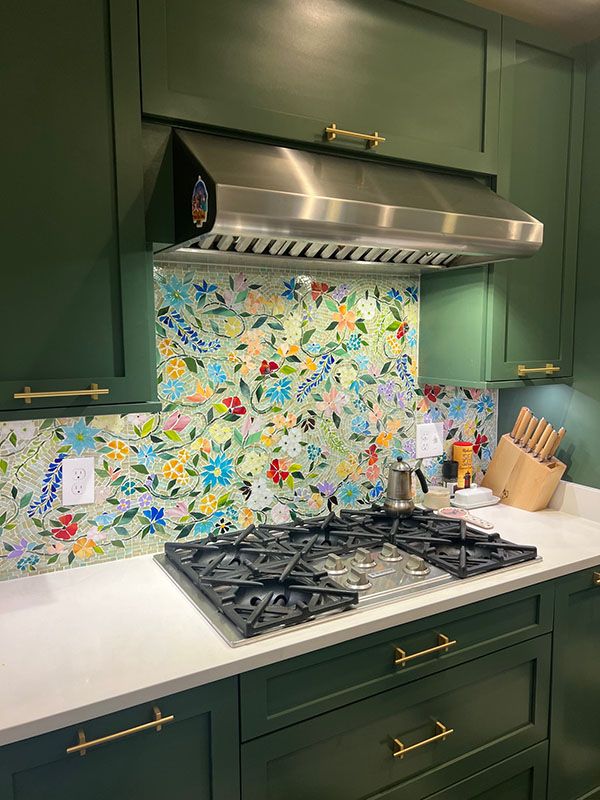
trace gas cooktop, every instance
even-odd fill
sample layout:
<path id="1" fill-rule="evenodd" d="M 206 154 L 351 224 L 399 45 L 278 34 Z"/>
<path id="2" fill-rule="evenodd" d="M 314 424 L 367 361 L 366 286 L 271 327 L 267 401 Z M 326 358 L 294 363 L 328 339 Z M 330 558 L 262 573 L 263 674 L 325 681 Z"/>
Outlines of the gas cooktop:
<path id="1" fill-rule="evenodd" d="M 154 558 L 187 595 L 230 645 L 235 646 L 259 636 L 273 635 L 298 624 L 310 624 L 336 613 L 387 601 L 537 558 L 536 548 L 508 543 L 497 534 L 480 532 L 460 520 L 443 519 L 430 511 L 415 510 L 409 518 L 392 517 L 377 505 L 363 510 L 345 510 L 340 513 L 278 525 L 249 526 L 246 530 L 215 534 L 196 541 L 166 543 L 164 553 Z"/>

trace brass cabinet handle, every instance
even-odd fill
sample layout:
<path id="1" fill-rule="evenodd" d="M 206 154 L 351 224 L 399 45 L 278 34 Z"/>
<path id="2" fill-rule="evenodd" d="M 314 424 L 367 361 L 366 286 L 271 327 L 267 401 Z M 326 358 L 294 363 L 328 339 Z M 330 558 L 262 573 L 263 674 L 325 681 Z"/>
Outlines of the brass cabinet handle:
<path id="1" fill-rule="evenodd" d="M 593 582 L 595 585 L 600 586 L 600 572 L 594 572 L 593 575 Z"/>
<path id="2" fill-rule="evenodd" d="M 368 149 L 376 147 L 381 143 L 385 142 L 385 138 L 379 135 L 380 134 L 376 131 L 371 134 L 368 134 L 341 129 L 337 127 L 336 123 L 333 122 L 325 128 L 325 134 L 328 141 L 334 141 L 338 135 L 341 135 L 364 140 Z"/>
<path id="3" fill-rule="evenodd" d="M 454 729 L 448 728 L 442 723 L 436 720 L 435 723 L 435 727 L 436 733 L 431 737 L 415 744 L 407 747 L 403 744 L 403 742 L 396 738 L 393 740 L 398 749 L 392 753 L 395 758 L 403 758 L 406 754 L 410 752 L 437 741 L 445 741 L 446 737 L 454 733 Z"/>
<path id="4" fill-rule="evenodd" d="M 560 371 L 560 367 L 556 366 L 551 363 L 547 363 L 544 367 L 529 368 L 522 364 L 518 365 L 517 373 L 518 377 L 526 377 L 531 374 L 538 374 L 543 373 L 547 375 L 551 375 Z"/>
<path id="5" fill-rule="evenodd" d="M 153 708 L 153 721 L 111 734 L 94 740 L 86 741 L 84 730 L 79 728 L 78 735 L 78 744 L 67 748 L 65 753 L 69 754 L 78 753 L 83 757 L 86 753 L 87 749 L 102 744 L 120 739 L 150 729 L 154 729 L 158 732 L 162 729 L 162 725 L 174 721 L 174 715 L 162 716 L 160 709 L 156 705 Z"/>
<path id="6" fill-rule="evenodd" d="M 435 646 L 430 648 L 413 654 L 407 655 L 405 650 L 399 647 L 395 647 L 395 666 L 403 666 L 408 662 L 414 659 L 431 654 L 439 652 L 447 652 L 450 647 L 457 644 L 457 640 L 451 640 L 443 634 L 438 634 L 437 640 L 438 644 Z"/>
<path id="7" fill-rule="evenodd" d="M 26 404 L 31 404 L 32 399 L 40 398 L 63 397 L 88 396 L 97 401 L 99 395 L 105 395 L 109 394 L 109 389 L 105 388 L 99 388 L 97 383 L 92 383 L 89 389 L 56 391 L 52 392 L 32 392 L 30 386 L 25 386 L 22 392 L 14 393 L 13 399 L 23 399 Z"/>

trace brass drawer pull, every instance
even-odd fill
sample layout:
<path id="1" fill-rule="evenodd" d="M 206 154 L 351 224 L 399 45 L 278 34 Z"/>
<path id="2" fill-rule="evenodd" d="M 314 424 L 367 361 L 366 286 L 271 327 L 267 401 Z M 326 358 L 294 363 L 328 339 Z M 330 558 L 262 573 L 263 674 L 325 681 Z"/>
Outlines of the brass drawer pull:
<path id="1" fill-rule="evenodd" d="M 404 666 L 407 662 L 420 657 L 440 652 L 447 652 L 450 647 L 457 644 L 457 640 L 451 640 L 443 634 L 438 634 L 438 644 L 433 647 L 413 654 L 407 655 L 405 650 L 399 647 L 395 647 L 395 666 Z"/>
<path id="2" fill-rule="evenodd" d="M 600 586 L 600 572 L 594 572 L 593 575 L 593 581 L 594 585 Z"/>
<path id="3" fill-rule="evenodd" d="M 30 386 L 25 386 L 23 392 L 14 393 L 13 399 L 23 399 L 26 404 L 31 404 L 32 399 L 40 398 L 63 397 L 88 396 L 97 401 L 99 395 L 109 395 L 109 389 L 105 388 L 99 388 L 97 383 L 92 383 L 89 389 L 56 391 L 52 392 L 32 392 Z"/>
<path id="4" fill-rule="evenodd" d="M 431 737 L 415 744 L 407 747 L 398 739 L 393 740 L 398 749 L 392 753 L 395 758 L 403 758 L 406 754 L 410 752 L 437 741 L 445 741 L 446 737 L 454 733 L 454 729 L 448 728 L 442 723 L 438 721 L 435 721 L 435 726 L 436 733 Z"/>
<path id="5" fill-rule="evenodd" d="M 380 134 L 376 131 L 371 134 L 368 134 L 341 129 L 337 127 L 336 123 L 333 122 L 325 128 L 325 134 L 328 141 L 333 141 L 340 135 L 364 140 L 368 149 L 377 147 L 380 143 L 385 142 L 385 138 L 379 135 Z"/>
<path id="6" fill-rule="evenodd" d="M 538 374 L 543 373 L 549 376 L 560 371 L 560 367 L 555 366 L 551 363 L 547 363 L 544 367 L 529 368 L 521 364 L 518 365 L 517 374 L 520 378 L 526 377 L 531 374 Z"/>
<path id="7" fill-rule="evenodd" d="M 102 737 L 93 740 L 87 741 L 83 729 L 78 730 L 78 739 L 79 743 L 66 749 L 67 754 L 79 753 L 83 757 L 89 748 L 102 744 L 113 741 L 147 730 L 154 729 L 158 732 L 162 729 L 162 725 L 174 721 L 174 715 L 171 715 L 163 717 L 158 707 L 154 705 L 153 710 L 154 720 L 150 722 L 143 724 Z"/>

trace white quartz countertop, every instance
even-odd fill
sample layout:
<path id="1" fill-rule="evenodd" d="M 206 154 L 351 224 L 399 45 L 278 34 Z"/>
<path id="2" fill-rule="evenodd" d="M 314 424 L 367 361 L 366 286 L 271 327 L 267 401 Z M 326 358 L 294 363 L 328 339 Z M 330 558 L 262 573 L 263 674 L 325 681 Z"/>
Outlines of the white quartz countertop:
<path id="1" fill-rule="evenodd" d="M 474 512 L 492 521 L 501 535 L 514 542 L 536 545 L 543 560 L 468 579 L 376 607 L 344 613 L 308 627 L 300 627 L 261 641 L 254 641 L 235 648 L 228 646 L 149 555 L 0 583 L 0 745 L 27 738 L 170 694 L 231 676 L 278 661 L 600 564 L 600 501 L 600 491 L 592 497 L 592 520 L 551 509 L 533 514 L 499 505 Z M 571 499 L 569 510 L 578 509 Z"/>

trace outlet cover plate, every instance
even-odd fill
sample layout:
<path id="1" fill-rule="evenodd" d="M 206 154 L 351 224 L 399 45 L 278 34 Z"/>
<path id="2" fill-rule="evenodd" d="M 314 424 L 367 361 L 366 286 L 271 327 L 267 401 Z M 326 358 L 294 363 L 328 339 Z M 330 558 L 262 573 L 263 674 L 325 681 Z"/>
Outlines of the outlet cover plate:
<path id="1" fill-rule="evenodd" d="M 417 424 L 416 429 L 416 458 L 430 458 L 443 455 L 444 451 L 444 442 L 443 423 L 429 423 Z"/>
<path id="2" fill-rule="evenodd" d="M 62 499 L 63 505 L 71 506 L 94 503 L 95 498 L 95 488 L 94 457 L 73 457 L 64 459 L 62 463 Z"/>

